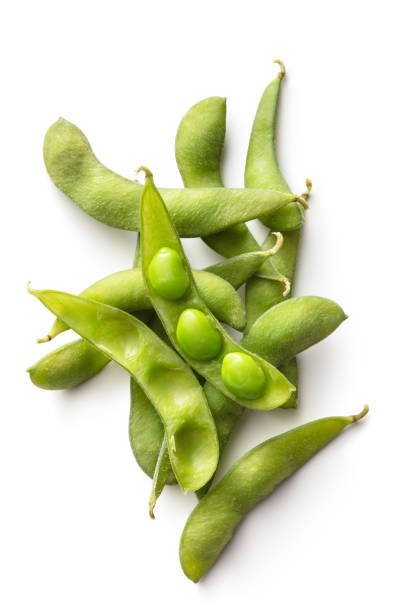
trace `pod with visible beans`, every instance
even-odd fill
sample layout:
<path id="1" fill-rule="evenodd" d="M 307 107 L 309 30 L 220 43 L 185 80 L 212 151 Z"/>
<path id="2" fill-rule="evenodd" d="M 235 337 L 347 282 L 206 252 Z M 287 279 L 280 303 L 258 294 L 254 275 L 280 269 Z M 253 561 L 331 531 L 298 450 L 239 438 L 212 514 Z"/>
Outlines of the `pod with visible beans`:
<path id="1" fill-rule="evenodd" d="M 222 362 L 227 353 L 242 351 L 260 367 L 265 378 L 264 392 L 254 399 L 239 398 L 240 403 L 249 408 L 261 410 L 271 409 L 285 402 L 290 396 L 294 388 L 276 368 L 254 354 L 250 353 L 233 341 L 213 316 L 198 292 L 179 238 L 160 195 L 154 185 L 151 172 L 145 169 L 146 179 L 141 202 L 141 239 L 142 267 L 147 289 L 153 305 L 172 343 L 186 361 L 200 374 L 226 395 L 235 401 L 237 397 L 225 386 L 221 372 Z M 154 291 L 149 275 L 149 267 L 152 260 L 162 247 L 171 248 L 177 251 L 190 278 L 190 286 L 184 297 L 176 301 L 166 300 Z M 201 311 L 220 338 L 220 350 L 216 357 L 209 360 L 199 360 L 188 354 L 180 345 L 177 338 L 177 325 L 184 311 L 190 309 Z"/>
<path id="2" fill-rule="evenodd" d="M 231 538 L 242 519 L 255 505 L 271 493 L 284 480 L 290 476 L 349 425 L 363 418 L 368 412 L 367 405 L 360 414 L 347 417 L 328 417 L 308 423 L 265 441 L 251 450 L 238 460 L 216 486 L 202 499 L 189 516 L 181 537 L 179 552 L 181 565 L 186 577 L 197 583 L 216 561 Z"/>
<path id="3" fill-rule="evenodd" d="M 165 343 L 144 324 L 129 314 L 110 306 L 61 292 L 44 290 L 40 291 L 31 290 L 31 293 L 75 331 L 124 368 L 133 376 L 160 415 L 163 422 L 171 464 L 175 475 L 184 492 L 197 490 L 209 480 L 214 472 L 218 463 L 219 450 L 216 428 L 203 391 L 195 376 L 186 363 Z"/>
<path id="4" fill-rule="evenodd" d="M 225 136 L 226 116 L 226 99 L 219 97 L 210 97 L 199 102 L 189 109 L 182 119 L 178 128 L 175 145 L 176 160 L 184 184 L 187 188 L 210 187 L 223 187 L 221 175 L 221 160 Z M 249 252 L 261 250 L 259 245 L 247 227 L 245 223 L 240 223 L 222 231 L 202 237 L 205 243 L 221 255 L 229 258 Z M 274 266 L 270 263 L 265 263 L 264 272 L 269 278 L 280 281 L 284 284 L 281 292 L 285 292 L 286 280 Z M 300 212 L 304 207 L 297 203 Z"/>
<path id="5" fill-rule="evenodd" d="M 142 186 L 120 176 L 106 168 L 95 156 L 85 135 L 73 124 L 61 118 L 50 127 L 45 136 L 43 151 L 46 168 L 55 185 L 67 195 L 88 214 L 107 225 L 128 230 L 139 230 L 139 208 Z M 161 193 L 168 203 L 171 216 L 181 236 L 190 237 L 205 235 L 220 231 L 234 224 L 256 218 L 263 214 L 277 210 L 281 207 L 298 200 L 297 196 L 275 192 L 271 190 L 226 189 L 216 188 L 199 188 L 195 189 L 162 189 Z"/>

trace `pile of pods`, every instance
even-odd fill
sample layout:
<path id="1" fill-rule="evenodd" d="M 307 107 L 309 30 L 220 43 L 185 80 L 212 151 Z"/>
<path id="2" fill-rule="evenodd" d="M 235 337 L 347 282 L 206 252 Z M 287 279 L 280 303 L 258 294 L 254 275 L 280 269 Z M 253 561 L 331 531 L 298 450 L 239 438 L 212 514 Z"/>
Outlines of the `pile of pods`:
<path id="1" fill-rule="evenodd" d="M 194 105 L 181 120 L 176 139 L 176 158 L 185 189 L 156 189 L 151 172 L 146 167 L 144 186 L 113 173 L 97 160 L 85 136 L 76 126 L 61 118 L 50 127 L 44 139 L 44 160 L 52 181 L 88 214 L 113 227 L 139 231 L 133 267 L 101 279 L 77 296 L 52 290 L 30 290 L 56 317 L 45 342 L 71 327 L 81 338 L 49 353 L 28 370 L 33 384 L 45 389 L 68 389 L 96 375 L 112 359 L 131 374 L 130 442 L 137 463 L 154 480 L 149 503 L 150 516 L 164 486 L 178 483 L 184 492 L 195 491 L 199 501 L 187 521 L 180 543 L 180 561 L 186 576 L 196 583 L 217 560 L 243 516 L 342 430 L 368 413 L 366 406 L 360 414 L 348 417 L 330 417 L 310 422 L 262 443 L 243 456 L 215 486 L 211 486 L 222 453 L 245 408 L 256 410 L 297 407 L 297 354 L 330 335 L 347 317 L 335 302 L 319 297 L 290 297 L 301 230 L 311 185 L 308 180 L 305 194 L 293 195 L 279 169 L 275 151 L 276 116 L 284 65 L 279 61 L 280 72 L 264 91 L 254 120 L 246 161 L 244 189 L 227 189 L 222 184 L 220 166 L 225 135 L 226 99 L 212 96 Z M 179 237 L 199 236 L 225 260 L 204 270 L 191 270 Z M 258 217 L 271 231 L 260 247 L 244 222 Z M 240 342 L 233 341 L 220 321 L 244 333 Z M 246 283 L 245 308 L 236 290 Z"/>

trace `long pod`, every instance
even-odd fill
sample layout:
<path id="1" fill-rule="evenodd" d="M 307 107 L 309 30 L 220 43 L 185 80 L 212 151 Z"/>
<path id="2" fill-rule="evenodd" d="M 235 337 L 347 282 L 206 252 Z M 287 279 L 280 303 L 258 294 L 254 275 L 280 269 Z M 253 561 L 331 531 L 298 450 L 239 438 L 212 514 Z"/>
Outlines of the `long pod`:
<path id="1" fill-rule="evenodd" d="M 282 62 L 277 61 L 281 69 L 278 75 L 266 88 L 259 103 L 253 124 L 247 154 L 245 172 L 245 186 L 251 188 L 266 187 L 291 191 L 279 168 L 275 145 L 276 125 L 281 83 L 285 73 L 285 68 Z M 284 241 L 282 249 L 273 257 L 273 261 L 282 274 L 288 278 L 292 291 L 301 225 L 294 227 L 293 221 L 296 215 L 295 209 L 291 206 L 280 214 L 270 215 L 260 218 L 264 223 L 273 230 L 278 226 L 283 233 Z M 258 318 L 268 309 L 291 295 L 291 291 L 283 296 L 278 282 L 262 278 L 253 278 L 248 283 L 246 287 L 247 332 Z M 297 365 L 295 361 L 285 365 L 282 369 L 297 388 L 298 378 Z M 275 241 L 273 234 L 269 234 L 262 248 L 271 248 Z M 284 407 L 290 408 L 296 407 L 298 390 Z M 309 191 L 311 186 L 310 181 L 307 185 Z"/>
<path id="2" fill-rule="evenodd" d="M 221 175 L 221 161 L 225 136 L 226 118 L 226 99 L 219 97 L 209 97 L 197 103 L 189 109 L 182 119 L 177 132 L 175 146 L 176 161 L 184 184 L 186 188 L 209 187 L 223 187 Z M 259 251 L 260 247 L 245 223 L 240 223 L 222 231 L 203 237 L 204 242 L 220 254 L 229 258 L 252 251 Z M 269 278 L 283 283 L 282 293 L 286 290 L 287 280 L 271 263 L 266 262 L 263 268 L 263 274 Z M 303 208 L 296 202 L 299 218 L 303 221 Z"/>
<path id="3" fill-rule="evenodd" d="M 106 168 L 95 156 L 85 135 L 73 124 L 63 119 L 59 119 L 47 131 L 44 142 L 44 158 L 47 170 L 55 185 L 67 195 L 88 214 L 107 225 L 128 230 L 139 230 L 139 208 L 142 186 L 120 176 Z M 211 188 L 207 189 L 162 189 L 161 193 L 168 203 L 170 213 L 180 235 L 186 237 L 191 237 L 205 235 L 220 231 L 234 224 L 256 218 L 263 214 L 274 211 L 292 202 L 298 202 L 297 196 L 275 192 L 271 190 L 260 190 Z"/>
<path id="4" fill-rule="evenodd" d="M 134 377 L 158 412 L 164 425 L 171 464 L 176 478 L 185 492 L 196 490 L 205 484 L 213 474 L 218 462 L 219 450 L 216 429 L 203 391 L 195 376 L 185 362 L 144 324 L 134 317 L 116 308 L 65 293 L 45 290 L 41 291 L 30 292 L 75 331 L 124 368 Z"/>
<path id="5" fill-rule="evenodd" d="M 247 351 L 234 342 L 211 313 L 197 290 L 190 268 L 179 238 L 161 197 L 154 185 L 151 173 L 145 168 L 146 179 L 141 202 L 141 236 L 142 268 L 148 291 L 153 305 L 172 343 L 185 360 L 200 374 L 223 393 L 236 402 L 237 394 L 227 387 L 222 372 L 226 360 L 231 355 L 242 354 L 247 362 L 251 363 L 259 378 L 263 376 L 264 384 L 262 392 L 253 397 L 240 397 L 240 403 L 248 408 L 262 410 L 272 409 L 284 403 L 290 396 L 294 388 L 276 368 L 257 356 Z M 181 316 L 193 310 L 201 314 L 213 336 L 218 338 L 220 348 L 216 355 L 204 360 L 194 357 L 181 346 L 177 333 Z M 187 280 L 185 292 L 179 299 L 171 300 L 158 293 L 153 284 L 151 268 L 158 254 L 165 247 L 176 253 Z M 190 342 L 194 342 L 195 338 L 190 338 Z"/>
<path id="6" fill-rule="evenodd" d="M 363 418 L 368 413 L 368 406 L 360 414 L 347 417 L 328 417 L 311 422 L 265 441 L 251 450 L 235 463 L 229 471 L 221 480 L 198 504 L 189 517 L 181 537 L 179 553 L 182 568 L 187 577 L 197 583 L 213 565 L 231 538 L 243 517 L 260 501 L 270 494 L 284 480 L 290 476 L 347 426 Z"/>

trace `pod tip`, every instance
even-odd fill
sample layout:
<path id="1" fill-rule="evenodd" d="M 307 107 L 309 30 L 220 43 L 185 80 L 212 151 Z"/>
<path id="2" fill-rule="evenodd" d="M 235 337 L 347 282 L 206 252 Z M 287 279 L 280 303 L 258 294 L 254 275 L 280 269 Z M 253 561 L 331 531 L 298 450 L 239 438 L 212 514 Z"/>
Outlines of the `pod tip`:
<path id="1" fill-rule="evenodd" d="M 279 65 L 281 70 L 280 71 L 278 75 L 278 77 L 282 79 L 285 76 L 286 72 L 285 66 L 283 62 L 280 60 L 277 59 L 272 62 L 275 63 Z"/>
<path id="2" fill-rule="evenodd" d="M 369 406 L 367 405 L 365 405 L 362 411 L 356 415 L 352 415 L 352 421 L 355 422 L 360 420 L 366 416 L 366 415 L 369 411 Z"/>
<path id="3" fill-rule="evenodd" d="M 52 336 L 49 334 L 48 333 L 45 337 L 37 339 L 37 343 L 39 343 L 39 344 L 48 342 L 52 340 Z"/>
<path id="4" fill-rule="evenodd" d="M 141 165 L 136 171 L 136 175 L 137 174 L 140 172 L 144 172 L 145 174 L 145 178 L 148 179 L 153 177 L 153 175 L 151 171 L 145 166 Z"/>

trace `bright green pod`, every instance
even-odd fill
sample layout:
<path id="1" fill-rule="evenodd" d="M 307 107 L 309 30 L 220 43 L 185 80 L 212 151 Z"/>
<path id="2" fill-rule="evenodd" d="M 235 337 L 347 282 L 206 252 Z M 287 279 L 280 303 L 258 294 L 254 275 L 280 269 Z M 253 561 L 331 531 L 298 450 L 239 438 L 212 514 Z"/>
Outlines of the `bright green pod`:
<path id="1" fill-rule="evenodd" d="M 213 324 L 212 320 L 207 317 L 206 314 L 199 310 L 190 308 L 183 311 L 178 320 L 176 330 L 176 335 L 178 343 L 184 352 L 193 359 L 201 361 L 208 361 L 216 358 L 221 349 L 222 343 L 221 336 L 219 332 Z"/>
<path id="2" fill-rule="evenodd" d="M 202 100 L 189 109 L 182 119 L 177 132 L 175 144 L 175 152 L 177 164 L 184 184 L 194 188 L 222 187 L 220 166 L 224 144 L 226 127 L 226 98 L 213 96 Z"/>
<path id="3" fill-rule="evenodd" d="M 262 396 L 266 384 L 264 372 L 256 363 L 252 357 L 241 352 L 232 352 L 225 355 L 222 363 L 221 374 L 223 382 L 228 389 L 236 396 L 238 400 L 256 399 Z"/>
<path id="4" fill-rule="evenodd" d="M 255 505 L 269 495 L 284 480 L 290 476 L 342 431 L 346 427 L 364 417 L 368 411 L 367 406 L 360 414 L 347 417 L 328 417 L 308 423 L 265 441 L 251 450 L 238 460 L 221 480 L 198 504 L 189 517 L 182 533 L 179 550 L 181 566 L 186 576 L 194 582 L 198 582 L 216 561 L 231 538 L 242 519 Z"/>
<path id="5" fill-rule="evenodd" d="M 30 292 L 36 297 L 50 310 L 63 321 L 107 356 L 129 372 L 135 379 L 158 412 L 163 422 L 171 464 L 175 475 L 184 492 L 193 491 L 204 485 L 212 476 L 218 463 L 219 450 L 216 429 L 203 391 L 192 371 L 178 355 L 143 323 L 131 315 L 113 307 L 61 292 L 44 290 Z"/>
<path id="6" fill-rule="evenodd" d="M 85 340 L 79 339 L 64 345 L 47 354 L 39 360 L 32 366 L 27 369 L 32 383 L 40 388 L 48 390 L 60 390 L 69 389 L 75 387 L 96 375 L 109 363 L 110 359 L 92 345 Z"/>
<path id="7" fill-rule="evenodd" d="M 152 259 L 148 271 L 150 281 L 153 288 L 161 297 L 171 300 L 176 300 L 182 297 L 187 291 L 189 284 L 189 279 L 187 274 L 183 267 L 182 261 L 177 252 L 172 249 L 164 247 L 159 250 Z"/>
<path id="8" fill-rule="evenodd" d="M 145 286 L 141 269 L 131 269 L 114 273 L 98 281 L 83 291 L 80 295 L 84 298 L 102 302 L 133 314 L 146 321 L 151 314 L 152 305 Z M 193 274 L 199 291 L 208 306 L 215 316 L 235 329 L 242 330 L 246 323 L 245 312 L 241 299 L 230 283 L 220 276 L 204 270 L 194 270 Z M 56 319 L 48 335 L 40 341 L 46 342 L 54 338 L 61 333 L 69 328 L 61 321 Z M 150 309 L 150 314 L 142 311 Z M 233 265 L 229 268 L 233 271 Z"/>
<path id="9" fill-rule="evenodd" d="M 151 172 L 145 169 L 146 179 L 141 202 L 141 237 L 142 267 L 148 291 L 154 307 L 172 343 L 186 361 L 200 374 L 223 393 L 233 400 L 237 399 L 224 385 L 221 375 L 221 367 L 224 356 L 228 353 L 241 351 L 252 357 L 256 363 L 264 372 L 266 382 L 264 394 L 256 399 L 239 401 L 245 406 L 252 409 L 265 410 L 272 409 L 284 403 L 290 396 L 294 388 L 280 372 L 275 367 L 239 346 L 227 333 L 211 313 L 197 290 L 189 265 L 178 236 L 161 197 L 154 185 Z M 177 339 L 176 329 L 179 318 L 183 311 L 190 308 L 194 308 L 203 312 L 213 324 L 214 328 L 218 330 L 222 341 L 221 349 L 217 357 L 209 361 L 202 361 L 192 358 L 183 351 Z M 149 282 L 148 271 L 150 263 L 156 252 L 165 245 L 178 252 L 190 277 L 190 288 L 183 298 L 175 302 L 163 299 L 155 293 Z"/>
<path id="10" fill-rule="evenodd" d="M 253 124 L 248 148 L 245 171 L 245 186 L 253 188 L 266 185 L 270 188 L 290 190 L 287 183 L 280 170 L 277 159 L 275 143 L 276 125 L 281 83 L 285 73 L 285 68 L 282 62 L 277 60 L 281 70 L 277 76 L 267 87 L 259 103 Z M 295 207 L 289 206 L 283 215 L 270 215 L 261 217 L 262 221 L 274 231 L 277 227 L 283 232 L 284 244 L 282 249 L 272 259 L 273 263 L 288 280 L 292 290 L 296 264 L 297 252 L 301 226 L 303 222 L 299 216 L 299 211 Z M 264 278 L 252 278 L 246 286 L 246 299 L 247 323 L 245 334 L 249 331 L 256 319 L 271 307 L 292 295 L 290 290 L 283 295 L 279 286 L 273 279 L 269 281 Z M 287 369 L 292 383 L 297 384 L 298 376 L 296 362 L 287 365 Z M 297 391 L 282 408 L 296 408 L 298 391 Z M 270 233 L 262 247 L 269 248 L 274 241 L 274 236 Z M 307 192 L 304 196 L 306 200 L 312 184 L 307 181 Z M 295 224 L 298 218 L 300 223 Z"/>
<path id="11" fill-rule="evenodd" d="M 106 168 L 95 156 L 85 135 L 73 124 L 61 118 L 50 127 L 45 136 L 43 151 L 46 168 L 55 185 L 60 189 L 88 214 L 107 225 L 128 230 L 139 230 L 139 208 L 142 191 L 142 186 L 120 176 Z M 220 231 L 234 224 L 256 218 L 263 214 L 277 210 L 281 207 L 299 200 L 296 196 L 275 192 L 271 190 L 261 190 L 210 188 L 198 188 L 196 189 L 162 189 L 161 193 L 168 203 L 170 213 L 180 235 L 186 237 L 192 237 L 205 235 Z"/>
<path id="12" fill-rule="evenodd" d="M 307 348 L 325 338 L 337 328 L 347 317 L 341 307 L 333 301 L 321 297 L 309 296 L 304 296 L 289 299 L 274 306 L 258 318 L 242 341 L 242 345 L 249 350 L 254 351 L 270 362 L 278 365 L 287 361 Z"/>

